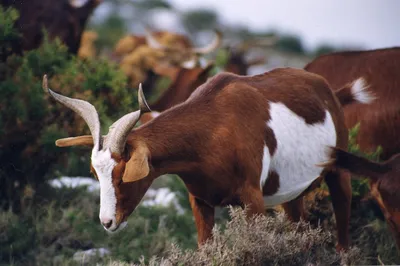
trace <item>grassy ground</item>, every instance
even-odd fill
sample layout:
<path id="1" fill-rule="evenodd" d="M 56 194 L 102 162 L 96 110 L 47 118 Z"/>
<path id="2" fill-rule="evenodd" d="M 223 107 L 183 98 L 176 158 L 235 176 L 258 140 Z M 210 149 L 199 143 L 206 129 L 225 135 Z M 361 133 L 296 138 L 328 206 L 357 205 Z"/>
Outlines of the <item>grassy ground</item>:
<path id="1" fill-rule="evenodd" d="M 339 257 L 334 251 L 335 237 L 336 230 L 328 193 L 322 190 L 309 196 L 307 207 L 310 211 L 311 224 L 320 224 L 321 228 L 310 229 L 307 224 L 291 225 L 280 214 L 260 218 L 254 223 L 246 223 L 240 212 L 232 212 L 232 222 L 226 223 L 227 208 L 222 211 L 218 219 L 219 225 L 215 232 L 217 238 L 201 250 L 195 252 L 196 242 L 196 232 L 193 219 L 188 205 L 184 206 L 186 214 L 178 215 L 173 207 L 147 207 L 139 206 L 129 218 L 127 228 L 116 234 L 108 235 L 98 221 L 99 201 L 98 196 L 89 193 L 82 189 L 70 189 L 64 188 L 51 195 L 52 201 L 35 208 L 28 208 L 20 217 L 8 212 L 0 212 L 0 265 L 82 265 L 85 261 L 90 265 L 97 263 L 113 265 L 140 263 L 142 258 L 142 265 L 181 265 L 194 265 L 190 258 L 195 255 L 197 265 L 271 265 L 295 265 L 311 262 L 325 264 L 358 264 L 362 263 L 379 264 L 378 256 L 384 264 L 399 264 L 400 260 L 391 235 L 384 221 L 380 219 L 380 212 L 366 200 L 361 201 L 356 197 L 353 202 L 351 226 L 352 242 L 357 247 L 348 254 Z M 101 258 L 76 257 L 75 252 L 93 248 L 107 248 L 111 253 Z M 154 187 L 167 185 L 179 190 L 182 184 L 173 179 L 172 183 L 165 179 L 157 182 Z M 184 194 L 180 201 L 187 201 Z"/>

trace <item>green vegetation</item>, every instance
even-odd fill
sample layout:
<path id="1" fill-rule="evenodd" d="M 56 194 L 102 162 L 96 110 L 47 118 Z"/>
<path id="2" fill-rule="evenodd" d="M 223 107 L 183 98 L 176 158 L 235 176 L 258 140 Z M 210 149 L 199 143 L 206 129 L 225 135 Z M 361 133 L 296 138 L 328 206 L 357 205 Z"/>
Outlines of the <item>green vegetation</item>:
<path id="1" fill-rule="evenodd" d="M 191 215 L 178 215 L 172 208 L 150 207 L 138 207 L 128 220 L 128 226 L 121 232 L 110 235 L 103 229 L 98 220 L 99 202 L 98 196 L 87 192 L 83 189 L 57 189 L 52 201 L 41 208 L 29 209 L 22 215 L 17 216 L 11 212 L 0 212 L 0 265 L 11 263 L 15 265 L 63 265 L 67 264 L 78 265 L 81 261 L 73 261 L 73 256 L 76 251 L 103 247 L 109 249 L 112 255 L 112 259 L 137 263 L 142 255 L 148 258 L 154 255 L 163 254 L 170 242 L 174 241 L 185 247 L 194 248 L 196 244 L 196 233 Z M 109 261 L 110 257 L 101 258 L 97 257 L 96 262 Z"/>
<path id="2" fill-rule="evenodd" d="M 330 264 L 345 264 L 377 263 L 378 255 L 384 263 L 393 264 L 400 262 L 393 239 L 377 207 L 368 200 L 369 184 L 362 179 L 352 181 L 354 199 L 352 209 L 351 231 L 353 243 L 356 247 L 345 254 L 338 255 L 334 252 L 335 234 L 336 230 L 330 201 L 327 196 L 318 197 L 308 208 L 313 218 L 322 225 L 311 229 L 307 223 L 290 224 L 281 213 L 274 217 L 260 217 L 247 221 L 242 210 L 230 209 L 230 222 L 226 208 L 217 212 L 217 226 L 214 230 L 215 238 L 202 248 L 197 251 L 197 235 L 188 200 L 188 194 L 182 181 L 176 176 L 161 177 L 154 182 L 153 188 L 166 187 L 177 194 L 179 203 L 185 211 L 180 216 L 173 207 L 147 207 L 140 205 L 128 219 L 128 226 L 121 232 L 109 236 L 99 223 L 99 195 L 87 192 L 84 188 L 66 188 L 56 189 L 47 185 L 46 180 L 58 175 L 89 175 L 89 148 L 58 148 L 53 143 L 58 138 L 90 133 L 85 122 L 71 111 L 52 100 L 41 88 L 42 74 L 48 74 L 50 87 L 56 91 L 68 96 L 88 100 L 96 106 L 104 129 L 108 128 L 114 120 L 137 107 L 136 89 L 128 88 L 126 76 L 112 63 L 104 58 L 98 58 L 82 60 L 68 53 L 66 47 L 58 40 L 50 41 L 46 36 L 43 43 L 39 48 L 18 55 L 12 52 L 22 37 L 13 26 L 18 17 L 18 12 L 13 9 L 4 10 L 0 7 L 0 103 L 0 211 L 0 265 L 76 265 L 100 263 L 114 265 L 124 265 L 128 263 L 138 263 L 142 265 L 157 265 L 162 261 L 180 265 L 212 265 L 281 264 L 286 265 L 311 263 Z M 126 30 L 126 26 L 120 18 L 110 16 L 103 26 L 96 25 L 96 31 L 100 32 L 99 47 L 108 49 Z M 294 36 L 285 36 L 278 45 L 283 50 L 295 53 L 305 53 L 300 39 Z M 370 154 L 362 154 L 356 142 L 358 126 L 350 131 L 349 151 L 378 161 L 381 148 Z M 103 257 L 73 259 L 77 252 L 93 248 L 107 248 L 111 253 Z M 210 19 L 208 28 L 219 22 L 216 14 L 203 9 L 202 13 L 193 11 L 198 21 Z M 142 8 L 172 8 L 167 2 L 142 0 Z M 227 53 L 221 50 L 217 53 L 215 73 L 226 63 Z M 243 28 L 241 34 L 250 34 L 249 29 Z M 161 85 L 166 86 L 167 80 L 161 80 Z M 321 47 L 322 52 L 332 48 Z M 157 95 L 149 95 L 150 100 Z"/>
<path id="3" fill-rule="evenodd" d="M 359 155 L 374 161 L 379 161 L 380 156 L 382 152 L 382 147 L 379 146 L 376 150 L 376 151 L 369 153 L 365 153 L 361 152 L 358 144 L 357 143 L 357 135 L 359 131 L 359 124 L 358 124 L 352 128 L 349 132 L 349 140 L 348 151 L 351 153 Z M 361 179 L 352 179 L 353 198 L 354 197 L 359 197 L 364 198 L 368 193 L 370 188 L 369 187 L 368 180 L 364 178 L 365 179 L 359 178 Z"/>
<path id="4" fill-rule="evenodd" d="M 89 133 L 88 129 L 84 121 L 68 109 L 57 104 L 43 91 L 41 83 L 44 74 L 48 75 L 51 88 L 65 95 L 85 99 L 95 105 L 99 113 L 103 128 L 107 128 L 116 119 L 137 107 L 136 100 L 136 90 L 127 88 L 125 75 L 119 70 L 117 66 L 105 59 L 82 60 L 69 54 L 65 46 L 57 40 L 50 42 L 46 35 L 43 43 L 38 49 L 27 51 L 22 55 L 8 53 L 13 41 L 20 35 L 11 27 L 18 17 L 18 13 L 12 9 L 5 10 L 0 9 L 0 20 L 4 21 L 4 26 L 0 27 L 0 35 L 5 41 L 0 43 L 0 50 L 5 60 L 0 61 L 0 75 L 2 79 L 0 86 L 0 159 L 3 163 L 0 172 L 0 207 L 7 209 L 11 208 L 15 212 L 20 212 L 22 207 L 26 190 L 29 187 L 33 193 L 43 185 L 46 178 L 57 173 L 51 169 L 67 168 L 62 174 L 73 174 L 76 169 L 82 169 L 82 164 L 86 167 L 88 175 L 89 169 L 87 161 L 83 161 L 78 157 L 77 149 L 60 149 L 53 144 L 57 138 Z"/>

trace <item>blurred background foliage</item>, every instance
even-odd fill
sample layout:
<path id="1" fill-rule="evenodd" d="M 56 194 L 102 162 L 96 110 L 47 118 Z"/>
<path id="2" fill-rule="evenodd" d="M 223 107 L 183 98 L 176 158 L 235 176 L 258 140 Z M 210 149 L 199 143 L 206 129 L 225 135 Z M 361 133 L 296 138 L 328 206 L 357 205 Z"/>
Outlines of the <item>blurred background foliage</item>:
<path id="1" fill-rule="evenodd" d="M 77 251 L 106 247 L 110 252 L 109 256 L 95 258 L 92 262 L 107 263 L 110 259 L 128 262 L 138 262 L 142 254 L 147 259 L 154 255 L 161 256 L 167 252 L 170 242 L 177 242 L 183 250 L 196 248 L 196 231 L 184 184 L 178 177 L 169 175 L 161 177 L 153 184 L 152 188 L 167 187 L 177 195 L 178 202 L 184 211 L 181 215 L 172 207 L 151 207 L 140 205 L 129 218 L 129 225 L 122 234 L 108 235 L 98 221 L 99 199 L 97 193 L 90 193 L 84 188 L 53 188 L 46 181 L 58 176 L 89 176 L 90 150 L 86 148 L 57 148 L 53 142 L 59 138 L 90 133 L 85 122 L 71 111 L 57 104 L 44 93 L 41 85 L 43 74 L 48 74 L 50 88 L 67 96 L 86 99 L 98 109 L 103 130 L 107 129 L 115 120 L 124 114 L 137 108 L 137 88 L 118 60 L 112 59 L 117 43 L 123 38 L 146 25 L 154 26 L 152 22 L 155 10 L 166 10 L 175 14 L 183 29 L 194 43 L 199 43 L 203 32 L 215 28 L 222 29 L 226 38 L 233 40 L 247 40 L 255 37 L 270 36 L 280 36 L 274 47 L 276 51 L 310 58 L 341 49 L 324 43 L 314 51 L 306 51 L 300 37 L 295 35 L 284 35 L 274 31 L 255 32 L 243 25 L 230 25 L 223 23 L 215 11 L 206 9 L 178 10 L 167 1 L 159 0 L 102 0 L 109 8 L 107 15 L 100 17 L 92 16 L 84 29 L 89 32 L 82 36 L 80 53 L 76 54 L 69 53 L 67 46 L 59 39 L 49 37 L 45 28 L 41 29 L 44 37 L 39 47 L 19 53 L 14 51 L 16 44 L 21 42 L 23 36 L 15 25 L 20 15 L 17 9 L 0 7 L 0 163 L 0 265 L 74 265 L 80 263 L 73 259 Z M 382 260 L 391 263 L 399 261 L 393 242 L 380 213 L 376 208 L 363 209 L 354 204 L 353 209 L 359 213 L 353 216 L 362 217 L 354 223 L 356 244 L 371 258 L 370 263 L 375 263 L 379 253 Z M 326 215 L 328 230 L 334 231 L 332 214 L 327 195 L 319 198 L 322 207 L 310 210 L 317 216 Z M 213 54 L 216 67 L 211 75 L 221 71 L 229 59 L 228 44 Z M 361 179 L 352 181 L 354 195 L 362 200 L 368 198 L 368 183 Z M 147 99 L 156 99 L 169 84 L 168 77 L 156 81 L 155 89 L 146 94 Z M 355 140 L 357 127 L 350 132 L 349 151 L 361 154 Z M 225 208 L 217 212 L 217 221 L 223 227 L 229 216 Z M 380 149 L 374 153 L 362 155 L 378 161 Z M 138 65 L 138 69 L 144 69 L 143 65 Z M 324 190 L 324 186 L 317 194 Z"/>
<path id="2" fill-rule="evenodd" d="M 44 74 L 48 74 L 50 81 L 49 86 L 56 91 L 71 97 L 85 98 L 96 106 L 101 119 L 103 128 L 107 128 L 116 119 L 137 107 L 136 100 L 136 89 L 127 89 L 127 78 L 113 62 L 100 58 L 82 60 L 68 53 L 67 48 L 58 40 L 50 41 L 46 36 L 41 46 L 36 49 L 26 51 L 21 55 L 7 53 L 11 44 L 19 36 L 12 23 L 17 19 L 17 11 L 10 9 L 5 10 L 0 9 L 2 18 L 7 21 L 1 29 L 1 35 L 5 41 L 0 43 L 5 60 L 0 63 L 2 81 L 0 85 L 0 138 L 1 142 L 0 159 L 3 163 L 0 174 L 1 183 L 0 192 L 0 206 L 4 209 L 11 209 L 16 212 L 20 212 L 25 188 L 29 186 L 35 191 L 50 176 L 56 174 L 52 169 L 55 163 L 59 165 L 55 169 L 64 169 L 63 174 L 71 174 L 78 171 L 85 176 L 89 174 L 88 163 L 84 162 L 85 167 L 81 167 L 82 161 L 77 159 L 73 156 L 82 156 L 82 153 L 70 152 L 72 149 L 60 149 L 54 146 L 55 139 L 64 137 L 89 133 L 85 122 L 66 108 L 60 108 L 44 92 L 42 88 L 42 78 Z M 70 165 L 75 161 L 77 165 Z"/>

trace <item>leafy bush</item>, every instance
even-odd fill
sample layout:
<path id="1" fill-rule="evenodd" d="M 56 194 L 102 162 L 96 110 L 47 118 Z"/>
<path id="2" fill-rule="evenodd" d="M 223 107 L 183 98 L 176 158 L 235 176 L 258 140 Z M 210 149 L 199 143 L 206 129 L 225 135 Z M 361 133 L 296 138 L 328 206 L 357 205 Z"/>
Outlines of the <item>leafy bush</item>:
<path id="1" fill-rule="evenodd" d="M 98 110 L 103 128 L 107 128 L 116 119 L 137 107 L 136 101 L 137 91 L 127 89 L 126 76 L 119 70 L 118 66 L 104 59 L 96 59 L 82 60 L 69 54 L 66 47 L 58 40 L 50 41 L 46 35 L 42 44 L 38 49 L 27 51 L 22 55 L 2 53 L 5 59 L 0 61 L 0 71 L 2 78 L 0 85 L 0 159 L 3 163 L 0 172 L 0 205 L 4 210 L 9 208 L 18 213 L 24 205 L 27 198 L 26 188 L 30 186 L 29 198 L 35 198 L 35 192 L 47 177 L 53 175 L 56 168 L 61 168 L 60 163 L 64 164 L 65 169 L 64 174 L 76 173 L 88 175 L 89 171 L 88 161 L 80 159 L 79 148 L 62 149 L 55 146 L 54 142 L 57 138 L 90 133 L 85 122 L 70 110 L 57 103 L 44 92 L 41 86 L 42 74 L 48 74 L 51 88 L 67 96 L 80 98 L 90 101 Z M 11 44 L 19 34 L 11 27 L 19 15 L 14 9 L 0 10 L 0 21 L 3 22 L 0 27 L 0 37 L 6 41 L 0 43 L 0 51 L 8 51 Z M 75 149 L 75 155 L 67 153 Z"/>
<path id="2" fill-rule="evenodd" d="M 20 41 L 21 37 L 20 33 L 14 28 L 14 24 L 20 15 L 16 9 L 10 8 L 5 9 L 0 5 L 0 51 L 0 80 L 3 80 L 4 75 L 4 71 L 5 71 L 3 62 L 4 62 L 8 55 L 12 53 L 15 48 L 15 44 Z"/>
<path id="3" fill-rule="evenodd" d="M 380 146 L 377 148 L 375 152 L 368 153 L 364 153 L 360 150 L 359 146 L 356 141 L 357 136 L 358 134 L 360 125 L 358 124 L 349 130 L 349 138 L 348 151 L 351 153 L 359 155 L 374 161 L 379 161 L 380 156 L 382 152 L 382 147 Z M 368 180 L 365 178 L 361 178 L 357 179 L 352 179 L 352 184 L 353 196 L 362 198 L 366 196 L 369 192 L 370 190 Z"/>
<path id="4" fill-rule="evenodd" d="M 112 259 L 135 262 L 139 262 L 139 258 L 143 255 L 148 258 L 157 255 L 163 254 L 172 240 L 186 248 L 196 248 L 196 231 L 191 213 L 184 215 L 178 215 L 172 208 L 158 207 L 147 207 L 139 206 L 129 218 L 127 227 L 121 232 L 109 235 L 102 227 L 98 219 L 99 203 L 98 196 L 87 192 L 82 189 L 73 189 L 63 188 L 57 190 L 53 197 L 54 201 L 39 208 L 26 210 L 23 214 L 17 216 L 11 212 L 0 212 L 0 265 L 11 263 L 15 265 L 63 265 L 67 264 L 77 265 L 82 262 L 72 260 L 74 252 L 96 248 L 105 248 L 110 251 L 110 255 L 102 258 L 93 258 L 93 262 L 105 262 Z"/>

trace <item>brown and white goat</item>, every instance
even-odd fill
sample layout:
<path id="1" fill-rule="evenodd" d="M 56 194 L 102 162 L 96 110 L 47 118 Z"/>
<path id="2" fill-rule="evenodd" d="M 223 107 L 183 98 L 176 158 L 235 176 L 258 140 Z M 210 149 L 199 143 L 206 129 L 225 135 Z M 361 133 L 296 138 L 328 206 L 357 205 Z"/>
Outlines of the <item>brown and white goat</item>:
<path id="1" fill-rule="evenodd" d="M 399 251 L 400 251 L 400 170 L 400 154 L 393 155 L 390 159 L 381 163 L 374 162 L 362 157 L 350 153 L 338 148 L 332 148 L 332 159 L 326 163 L 320 165 L 326 167 L 331 166 L 347 170 L 348 171 L 355 175 L 366 177 L 369 179 L 371 194 L 380 207 L 393 234 Z"/>
<path id="2" fill-rule="evenodd" d="M 282 68 L 254 76 L 242 76 L 226 73 L 218 74 L 196 89 L 186 101 L 163 112 L 151 121 L 133 129 L 142 113 L 150 111 L 139 86 L 139 96 L 140 110 L 127 114 L 114 123 L 105 137 L 101 135 L 98 115 L 94 107 L 88 102 L 63 96 L 48 89 L 46 77 L 43 84 L 53 98 L 81 115 L 88 125 L 92 134 L 57 140 L 56 146 L 92 145 L 91 168 L 100 183 L 100 220 L 106 230 L 114 231 L 125 226 L 127 218 L 137 206 L 155 178 L 166 173 L 177 174 L 184 182 L 189 192 L 189 198 L 198 232 L 198 245 L 202 244 L 211 236 L 214 223 L 214 207 L 230 205 L 249 206 L 248 215 L 265 213 L 264 205 L 273 206 L 281 203 L 291 219 L 297 221 L 303 214 L 302 195 L 316 185 L 324 176 L 330 190 L 336 217 L 338 233 L 338 249 L 349 247 L 348 225 L 350 213 L 351 193 L 350 175 L 343 172 L 323 169 L 315 165 L 329 159 L 325 146 L 347 147 L 348 135 L 340 103 L 329 87 L 328 83 L 320 76 L 298 69 Z M 365 93 L 359 82 L 350 89 L 344 88 L 340 99 L 364 99 Z M 344 95 L 347 90 L 351 95 Z"/>

